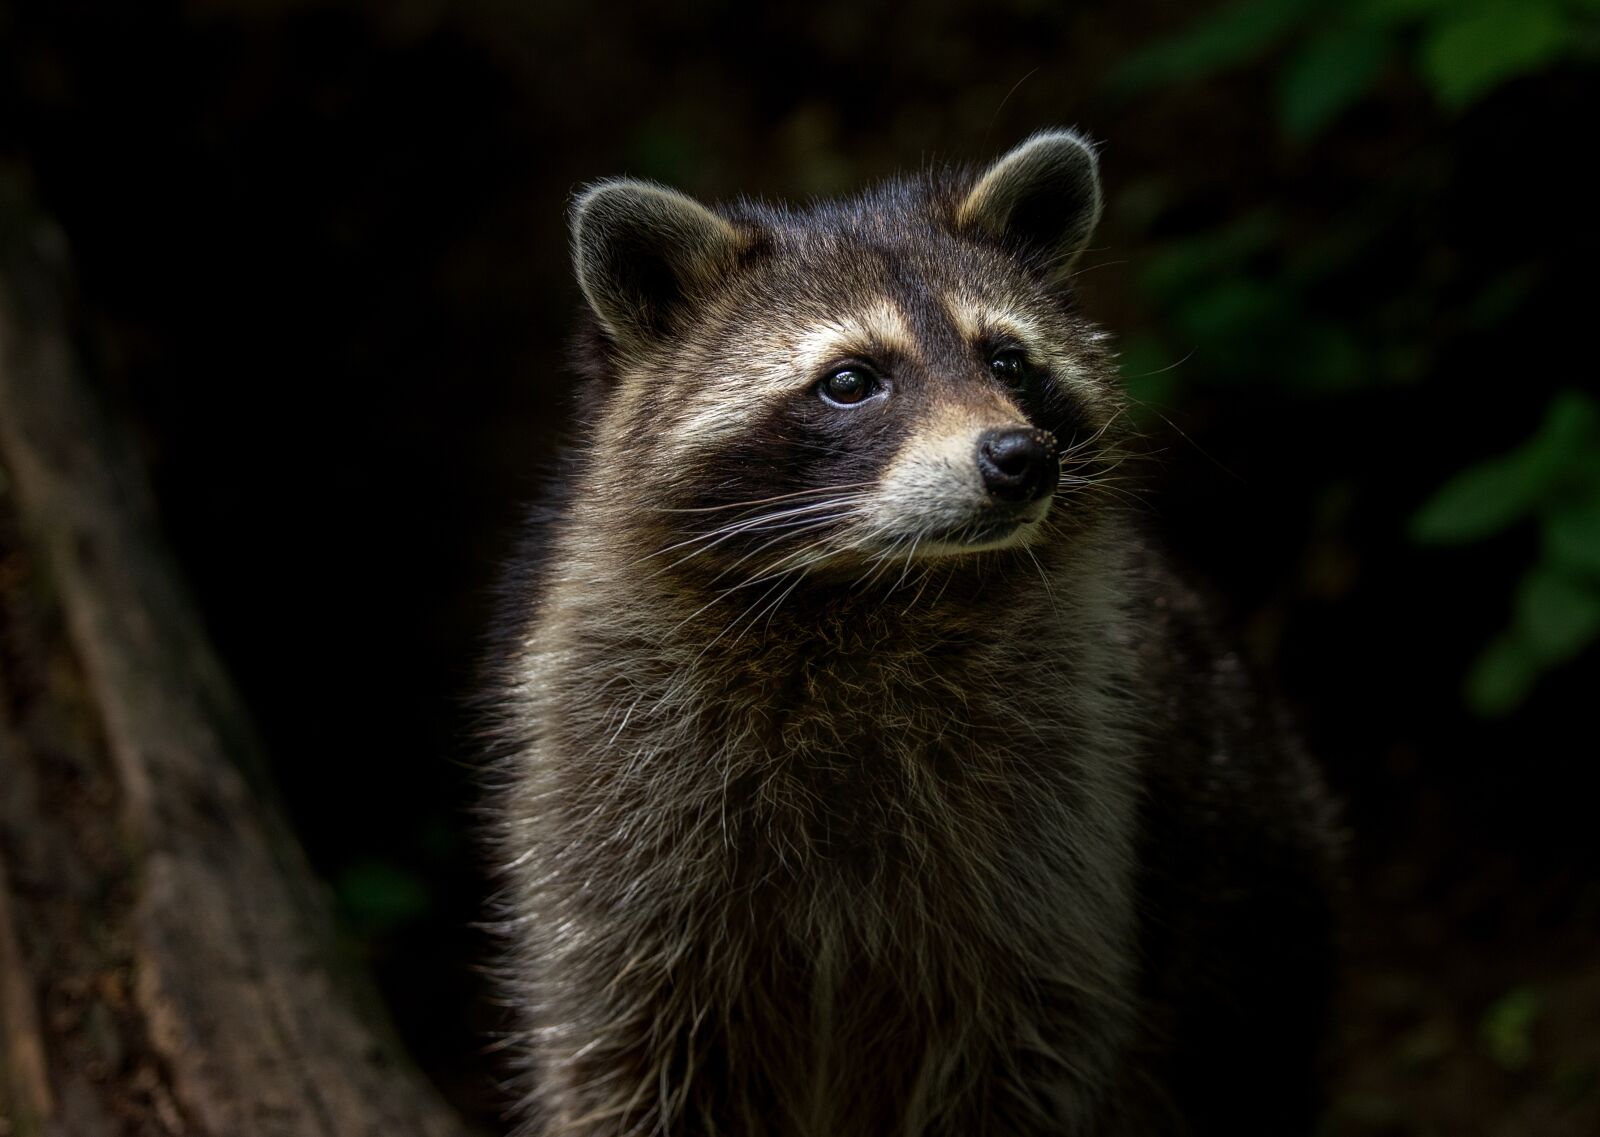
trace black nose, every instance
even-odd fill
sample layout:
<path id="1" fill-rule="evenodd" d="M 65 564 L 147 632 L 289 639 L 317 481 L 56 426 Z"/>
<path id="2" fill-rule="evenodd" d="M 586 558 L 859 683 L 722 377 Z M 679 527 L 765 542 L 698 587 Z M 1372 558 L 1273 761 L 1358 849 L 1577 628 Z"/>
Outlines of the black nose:
<path id="1" fill-rule="evenodd" d="M 1029 428 L 989 431 L 980 438 L 977 454 L 977 463 L 990 497 L 1009 504 L 1020 505 L 1033 501 L 1054 491 L 1058 473 L 1056 440 L 1050 432 Z"/>

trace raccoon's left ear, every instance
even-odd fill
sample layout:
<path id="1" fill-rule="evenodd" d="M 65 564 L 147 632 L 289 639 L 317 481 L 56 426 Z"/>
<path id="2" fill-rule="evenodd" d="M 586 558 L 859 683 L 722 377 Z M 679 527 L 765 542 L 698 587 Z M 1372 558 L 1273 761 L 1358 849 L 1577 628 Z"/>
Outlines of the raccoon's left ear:
<path id="1" fill-rule="evenodd" d="M 1071 130 L 1041 132 L 1007 153 L 982 174 L 956 211 L 956 225 L 1020 247 L 1040 258 L 1052 283 L 1063 280 L 1087 243 L 1100 217 L 1102 206 L 1097 157 L 1089 140 Z"/>
<path id="2" fill-rule="evenodd" d="M 573 261 L 580 288 L 598 319 L 619 347 L 635 347 L 666 334 L 680 310 L 713 283 L 718 273 L 731 267 L 744 243 L 738 231 L 727 221 L 685 194 L 651 183 L 630 179 L 612 179 L 590 188 L 575 201 L 571 215 Z"/>

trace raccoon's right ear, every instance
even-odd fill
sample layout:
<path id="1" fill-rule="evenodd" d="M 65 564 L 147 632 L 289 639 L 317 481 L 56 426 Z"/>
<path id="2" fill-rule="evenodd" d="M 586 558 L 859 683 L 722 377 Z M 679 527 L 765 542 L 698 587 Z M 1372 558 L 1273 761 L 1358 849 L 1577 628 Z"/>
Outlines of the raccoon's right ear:
<path id="1" fill-rule="evenodd" d="M 1093 233 L 1103 208 L 1096 152 L 1088 139 L 1073 130 L 1054 130 L 1038 133 L 1000 158 L 981 175 L 955 212 L 957 227 L 975 231 L 1024 250 L 1041 261 L 1047 278 L 1054 284 L 1064 280 Z"/>
<path id="2" fill-rule="evenodd" d="M 571 210 L 571 230 L 574 266 L 581 290 L 603 327 L 620 347 L 635 347 L 667 333 L 674 310 L 697 295 L 735 261 L 744 243 L 738 231 L 728 222 L 688 196 L 661 186 L 629 178 L 601 182 L 581 194 Z"/>

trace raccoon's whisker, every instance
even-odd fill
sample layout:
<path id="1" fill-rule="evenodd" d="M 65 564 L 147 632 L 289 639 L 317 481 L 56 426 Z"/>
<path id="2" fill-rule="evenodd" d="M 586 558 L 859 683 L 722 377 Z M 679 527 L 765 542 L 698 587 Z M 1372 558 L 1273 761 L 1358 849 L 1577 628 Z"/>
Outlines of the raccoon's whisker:
<path id="1" fill-rule="evenodd" d="M 808 518 L 786 527 L 786 531 L 770 539 L 739 558 L 712 579 L 712 584 L 752 556 L 792 535 L 804 532 L 818 524 L 825 523 L 833 518 L 814 519 Z M 645 580 L 652 580 L 676 569 L 703 555 L 716 546 L 731 538 L 734 534 L 699 544 L 677 560 L 654 571 Z"/>
<path id="2" fill-rule="evenodd" d="M 763 582 L 775 576 L 795 571 L 803 572 L 807 568 L 833 556 L 837 550 L 832 548 L 824 548 L 829 542 L 830 538 L 826 536 L 818 540 L 784 555 L 761 569 L 758 574 L 745 582 L 745 586 Z M 806 558 L 786 565 L 785 561 L 795 561 L 796 558 Z"/>
<path id="3" fill-rule="evenodd" d="M 819 510 L 853 505 L 862 499 L 855 497 L 836 499 L 750 519 L 700 534 L 657 550 L 641 558 L 638 563 L 681 549 L 693 547 L 690 553 L 655 573 L 652 577 L 677 567 L 738 535 L 749 532 L 766 532 L 778 530 L 801 531 L 817 519 L 814 515 Z M 847 511 L 829 516 L 827 520 L 849 515 Z"/>
<path id="4" fill-rule="evenodd" d="M 802 578 L 808 569 L 833 557 L 842 550 L 837 546 L 832 545 L 832 535 L 830 534 L 788 553 L 765 565 L 730 592 L 786 577 L 791 574 L 797 574 L 797 579 Z"/>
<path id="5" fill-rule="evenodd" d="M 903 614 L 908 613 L 915 607 L 920 600 L 934 574 L 933 566 L 929 565 L 924 567 L 923 571 L 920 576 L 917 592 L 903 610 Z"/>
<path id="6" fill-rule="evenodd" d="M 863 501 L 864 497 L 858 496 L 853 498 L 833 500 L 823 504 L 829 506 L 853 506 Z M 742 528 L 740 532 L 758 532 L 781 528 L 786 526 L 762 524 L 747 528 Z M 838 515 L 840 516 L 848 515 L 848 510 Z M 807 510 L 808 514 L 815 510 Z"/>
<path id="7" fill-rule="evenodd" d="M 898 537 L 880 559 L 881 575 L 885 575 L 893 570 L 894 564 L 898 562 L 901 550 L 909 548 L 913 553 L 916 546 L 921 541 L 921 533 L 909 537 L 903 536 Z"/>
<path id="8" fill-rule="evenodd" d="M 1068 275 L 1069 279 L 1076 280 L 1083 275 L 1106 267 L 1112 267 L 1132 263 L 1126 259 L 1101 262 L 1071 271 Z"/>
<path id="9" fill-rule="evenodd" d="M 722 600 L 743 588 L 747 582 L 742 582 L 716 594 L 710 599 L 672 626 L 668 633 L 673 635 L 696 618 Z M 698 660 L 704 653 L 704 647 L 694 658 Z"/>
<path id="10" fill-rule="evenodd" d="M 1069 453 L 1061 456 L 1058 460 L 1062 476 L 1076 476 L 1084 478 L 1104 478 L 1113 473 L 1123 465 L 1140 456 L 1130 451 L 1111 449 L 1092 455 L 1075 457 Z"/>
<path id="11" fill-rule="evenodd" d="M 1057 492 L 1064 498 L 1073 496 L 1075 492 L 1085 492 L 1101 490 L 1114 495 L 1131 504 L 1140 504 L 1140 498 L 1138 493 L 1111 479 L 1078 477 L 1064 474 L 1058 481 Z"/>
<path id="12" fill-rule="evenodd" d="M 745 532 L 776 533 L 754 549 L 738 558 L 712 580 L 718 580 L 733 568 L 743 563 L 753 555 L 799 533 L 805 532 L 818 526 L 831 523 L 849 515 L 851 511 L 847 509 L 837 513 L 806 516 L 794 519 L 783 525 L 765 525 L 724 535 L 701 545 L 676 563 L 681 564 Z"/>
<path id="13" fill-rule="evenodd" d="M 896 537 L 885 549 L 881 550 L 871 563 L 869 570 L 858 582 L 858 587 L 868 587 L 898 555 L 899 549 L 904 541 L 904 537 Z"/>
<path id="14" fill-rule="evenodd" d="M 1092 445 L 1105 435 L 1118 420 L 1127 413 L 1125 408 L 1120 408 L 1090 436 L 1080 439 L 1075 436 L 1067 447 L 1060 451 L 1059 458 L 1064 459 Z"/>
<path id="15" fill-rule="evenodd" d="M 712 506 L 694 507 L 657 507 L 656 511 L 672 513 L 709 513 L 741 508 L 746 508 L 783 501 L 793 500 L 845 490 L 863 489 L 871 485 L 869 481 L 810 488 L 760 499 L 755 499 Z"/>
<path id="16" fill-rule="evenodd" d="M 1102 472 L 1109 472 L 1116 469 L 1126 462 L 1138 456 L 1130 452 L 1106 451 L 1101 454 L 1095 459 L 1075 460 L 1075 464 L 1081 465 L 1096 464 Z"/>
<path id="17" fill-rule="evenodd" d="M 1127 377 L 1129 379 L 1142 379 L 1160 375 L 1178 368 L 1185 364 L 1198 352 L 1199 348 L 1195 347 L 1175 362 L 1154 370 Z M 1147 400 L 1138 400 L 1140 404 L 1154 410 L 1155 404 Z"/>
<path id="18" fill-rule="evenodd" d="M 735 520 L 717 528 L 700 532 L 691 537 L 653 552 L 646 559 L 700 542 L 723 538 L 753 529 L 757 529 L 790 518 L 799 517 L 840 504 L 852 503 L 861 500 L 861 495 L 849 495 L 845 497 L 829 499 Z"/>
<path id="19" fill-rule="evenodd" d="M 785 574 L 781 573 L 774 578 L 757 578 L 744 582 L 723 594 L 724 596 L 767 579 L 774 580 L 769 588 L 741 612 L 739 616 L 727 623 L 694 657 L 696 662 L 713 646 L 741 624 L 747 615 L 768 596 L 783 585 Z M 739 642 L 737 635 L 733 643 Z"/>
<path id="20" fill-rule="evenodd" d="M 767 627 L 770 631 L 772 619 L 781 605 L 794 591 L 804 579 L 803 568 L 791 570 L 789 574 L 792 578 L 787 586 L 772 600 L 765 605 L 750 621 L 746 628 L 739 633 L 735 641 L 743 636 L 744 632 L 755 626 L 760 620 L 762 616 L 766 615 Z"/>
<path id="21" fill-rule="evenodd" d="M 1122 489 L 1137 496 L 1145 496 L 1149 491 L 1149 485 L 1144 479 L 1123 475 L 1113 475 L 1096 479 L 1098 483 Z"/>
<path id="22" fill-rule="evenodd" d="M 818 529 L 849 516 L 849 511 L 814 520 L 809 524 L 797 526 L 767 541 L 746 553 L 726 567 L 711 580 L 713 584 L 726 576 L 741 564 L 776 544 L 795 536 Z M 806 550 L 815 546 L 805 546 Z M 785 556 L 796 555 L 792 553 Z"/>
<path id="23" fill-rule="evenodd" d="M 903 585 L 913 565 L 916 551 L 921 539 L 921 534 L 918 534 L 911 542 L 906 555 L 906 563 L 901 575 L 893 588 L 898 589 Z"/>
<path id="24" fill-rule="evenodd" d="M 1095 488 L 1102 487 L 1129 492 L 1126 487 L 1131 483 L 1126 479 L 1098 476 L 1088 476 L 1066 473 L 1058 476 L 1057 489 L 1086 488 Z"/>
<path id="25" fill-rule="evenodd" d="M 804 565 L 787 571 L 786 575 L 794 576 L 788 586 L 751 618 L 749 622 L 735 637 L 732 642 L 735 646 L 746 632 L 761 620 L 763 613 L 766 617 L 769 630 L 771 621 L 777 610 L 804 578 Z M 770 589 L 763 597 L 770 594 Z"/>
<path id="26" fill-rule="evenodd" d="M 854 504 L 865 499 L 863 494 L 851 494 L 823 500 L 738 520 L 716 529 L 703 532 L 701 537 L 746 531 L 752 528 L 760 528 L 787 518 L 797 517 L 842 504 Z"/>
<path id="27" fill-rule="evenodd" d="M 781 565 L 784 560 L 808 551 L 826 543 L 827 537 L 788 554 L 760 570 L 756 574 L 720 591 L 705 603 L 678 622 L 671 630 L 675 632 L 727 597 L 742 590 L 767 581 L 773 578 L 772 571 L 776 565 Z M 759 549 L 747 554 L 713 579 L 719 579 L 739 563 L 758 553 Z M 762 548 L 793 535 L 789 533 L 774 539 Z M 711 643 L 717 642 L 726 631 L 725 628 Z M 704 654 L 703 650 L 695 656 L 696 660 Z M 786 570 L 779 570 L 777 575 L 781 577 Z M 825 523 L 819 522 L 816 527 L 820 527 Z"/>
<path id="28" fill-rule="evenodd" d="M 878 534 L 869 531 L 852 547 L 870 550 L 872 554 L 866 559 L 865 566 L 852 583 L 852 588 L 859 588 L 866 584 L 871 572 L 881 563 L 885 555 L 885 550 L 881 548 L 871 549 Z"/>
<path id="29" fill-rule="evenodd" d="M 1049 581 L 1049 576 L 1044 567 L 1030 547 L 1025 544 L 1020 547 L 1036 568 L 1049 603 L 1053 612 L 1059 617 L 1060 610 L 1056 600 L 1054 590 Z"/>

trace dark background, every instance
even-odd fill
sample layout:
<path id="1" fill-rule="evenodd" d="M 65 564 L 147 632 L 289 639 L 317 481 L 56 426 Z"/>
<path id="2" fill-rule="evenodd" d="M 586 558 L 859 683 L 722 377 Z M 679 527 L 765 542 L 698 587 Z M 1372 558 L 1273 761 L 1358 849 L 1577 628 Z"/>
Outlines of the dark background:
<path id="1" fill-rule="evenodd" d="M 429 1072 L 462 1107 L 488 1117 L 495 1095 L 478 918 L 486 891 L 471 836 L 474 746 L 465 705 L 511 531 L 569 415 L 565 341 L 578 298 L 565 259 L 564 211 L 575 187 L 609 173 L 655 177 L 702 196 L 831 194 L 933 159 L 987 160 L 1042 125 L 1076 124 L 1101 139 L 1110 208 L 1079 279 L 1087 308 L 1120 336 L 1125 374 L 1141 405 L 1147 506 L 1181 562 L 1216 589 L 1238 636 L 1289 697 L 1347 806 L 1353 841 L 1350 965 L 1334 1045 L 1329 1133 L 1362 1135 L 1600 1133 L 1600 850 L 1593 701 L 1600 688 L 1600 417 L 1595 400 L 1598 5 L 1592 0 L 1253 0 L 1217 9 L 1140 0 L 783 8 L 482 0 L 194 0 L 184 3 L 0 3 L 0 159 L 62 223 L 77 259 L 82 334 L 93 368 L 146 446 L 170 537 L 266 737 L 301 836 L 336 891 L 353 946 L 374 962 L 405 1036 Z"/>

